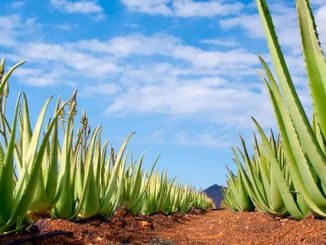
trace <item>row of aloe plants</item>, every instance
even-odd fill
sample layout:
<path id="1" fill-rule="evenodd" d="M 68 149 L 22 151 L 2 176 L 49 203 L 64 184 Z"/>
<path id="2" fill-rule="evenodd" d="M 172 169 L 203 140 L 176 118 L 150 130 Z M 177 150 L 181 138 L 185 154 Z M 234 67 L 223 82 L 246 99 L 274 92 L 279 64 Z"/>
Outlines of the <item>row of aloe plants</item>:
<path id="1" fill-rule="evenodd" d="M 151 170 L 147 171 L 142 167 L 143 156 L 136 162 L 126 151 L 126 147 L 133 134 L 128 136 L 117 153 L 107 141 L 102 143 L 101 135 L 102 131 L 100 126 L 91 131 L 86 113 L 82 114 L 80 124 L 76 122 L 76 92 L 68 102 L 57 100 L 52 118 L 45 120 L 51 98 L 46 101 L 32 131 L 28 104 L 25 94 L 21 93 L 18 97 L 14 111 L 14 116 L 10 125 L 6 111 L 8 92 L 8 80 L 13 71 L 24 62 L 18 64 L 5 73 L 5 60 L 3 59 L 0 65 L 0 133 L 2 138 L 0 144 L 0 234 L 25 224 L 27 214 L 48 215 L 56 218 L 71 219 L 85 219 L 99 215 L 108 219 L 112 216 L 115 210 L 120 207 L 127 208 L 134 214 L 144 214 L 186 212 L 190 211 L 193 207 L 204 209 L 213 206 L 212 202 L 205 194 L 197 192 L 194 188 L 181 185 L 173 179 L 168 178 L 166 172 L 154 172 L 155 162 Z M 81 125 L 76 131 L 77 125 Z"/>
<path id="2" fill-rule="evenodd" d="M 300 100 L 292 80 L 278 41 L 271 16 L 265 0 L 257 0 L 258 8 L 264 28 L 277 79 L 273 75 L 263 58 L 259 57 L 265 72 L 265 77 L 260 71 L 259 74 L 265 84 L 273 106 L 279 129 L 280 136 L 277 140 L 273 135 L 268 138 L 256 120 L 253 119 L 261 139 L 261 144 L 254 140 L 253 156 L 249 157 L 248 150 L 243 139 L 241 149 L 234 150 L 234 160 L 238 169 L 236 175 L 229 170 L 228 187 L 224 191 L 225 203 L 234 210 L 250 211 L 256 209 L 273 215 L 290 216 L 296 219 L 301 219 L 312 213 L 319 217 L 326 218 L 326 87 L 326 67 L 325 58 L 321 48 L 311 7 L 308 0 L 297 0 L 296 4 L 304 58 L 312 101 L 313 115 L 310 122 Z"/>

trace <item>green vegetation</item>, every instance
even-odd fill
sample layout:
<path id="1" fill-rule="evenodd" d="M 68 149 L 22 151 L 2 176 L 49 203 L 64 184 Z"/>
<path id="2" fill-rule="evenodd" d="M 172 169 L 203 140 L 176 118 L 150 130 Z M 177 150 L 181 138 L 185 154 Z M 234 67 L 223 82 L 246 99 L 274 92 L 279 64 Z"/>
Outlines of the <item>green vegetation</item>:
<path id="1" fill-rule="evenodd" d="M 258 123 L 253 119 L 262 140 L 260 145 L 255 141 L 253 158 L 249 158 L 246 147 L 243 140 L 243 151 L 238 151 L 241 156 L 242 164 L 235 150 L 235 161 L 238 167 L 238 173 L 236 177 L 230 172 L 228 183 L 228 188 L 225 192 L 225 198 L 228 206 L 235 210 L 251 210 L 255 208 L 264 212 L 277 215 L 289 215 L 296 219 L 302 219 L 310 212 L 320 217 L 326 217 L 326 147 L 325 141 L 326 131 L 326 65 L 324 56 L 321 49 L 311 8 L 308 0 L 300 0 L 296 1 L 304 57 L 313 104 L 313 114 L 312 123 L 310 123 L 297 94 L 280 47 L 266 1 L 262 0 L 256 0 L 265 32 L 277 77 L 278 83 L 263 59 L 259 57 L 266 74 L 267 79 L 259 72 L 261 77 L 265 84 L 270 97 L 278 124 L 281 138 L 277 140 L 272 136 L 269 140 Z"/>
<path id="2" fill-rule="evenodd" d="M 0 133 L 2 138 L 0 145 L 0 234 L 4 233 L 15 227 L 20 228 L 26 221 L 26 213 L 32 213 L 39 215 L 50 215 L 56 218 L 71 219 L 85 219 L 98 215 L 109 219 L 118 207 L 127 208 L 134 214 L 142 214 L 188 212 L 194 207 L 202 209 L 206 209 L 214 204 L 204 194 L 196 192 L 193 188 L 177 184 L 174 179 L 168 179 L 166 172 L 153 174 L 155 163 L 150 171 L 146 171 L 142 168 L 143 156 L 136 162 L 125 153 L 126 147 L 133 134 L 128 136 L 116 154 L 112 147 L 108 150 L 108 141 L 102 142 L 101 136 L 102 128 L 97 126 L 93 131 L 88 124 L 88 117 L 83 113 L 80 122 L 80 128 L 76 129 L 76 115 L 77 111 L 76 92 L 68 102 L 57 101 L 53 115 L 45 124 L 45 117 L 51 98 L 46 101 L 39 115 L 35 126 L 32 131 L 29 113 L 28 103 L 25 94 L 19 94 L 14 112 L 14 118 L 10 126 L 6 112 L 6 102 L 8 94 L 8 80 L 13 71 L 24 62 L 20 63 L 4 73 L 5 60 L 3 58 L 0 67 Z M 62 137 L 64 142 L 59 142 Z"/>

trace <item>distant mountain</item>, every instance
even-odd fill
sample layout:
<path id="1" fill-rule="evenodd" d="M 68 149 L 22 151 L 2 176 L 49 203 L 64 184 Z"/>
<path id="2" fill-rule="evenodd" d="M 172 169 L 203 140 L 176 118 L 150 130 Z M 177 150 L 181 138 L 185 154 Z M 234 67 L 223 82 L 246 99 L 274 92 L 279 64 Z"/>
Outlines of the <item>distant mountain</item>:
<path id="1" fill-rule="evenodd" d="M 222 189 L 223 187 L 216 184 L 214 185 L 213 185 L 204 190 L 203 193 L 204 191 L 207 195 L 209 197 L 214 201 L 216 208 L 220 208 L 220 204 L 223 199 L 224 199 Z"/>

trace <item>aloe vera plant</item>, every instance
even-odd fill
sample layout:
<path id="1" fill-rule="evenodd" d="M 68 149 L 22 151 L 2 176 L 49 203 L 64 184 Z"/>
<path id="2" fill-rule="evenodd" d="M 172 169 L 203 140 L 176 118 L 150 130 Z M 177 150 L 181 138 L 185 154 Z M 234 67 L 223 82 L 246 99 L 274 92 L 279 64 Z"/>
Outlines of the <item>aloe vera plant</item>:
<path id="1" fill-rule="evenodd" d="M 325 200 L 326 159 L 323 150 L 325 147 L 324 142 L 320 140 L 325 136 L 325 119 L 324 115 L 326 112 L 322 105 L 325 98 L 326 66 L 325 59 L 321 50 L 309 1 L 296 0 L 298 13 L 303 51 L 313 103 L 313 107 L 314 119 L 317 126 L 314 130 L 305 113 L 302 105 L 299 99 L 288 71 L 284 58 L 281 54 L 280 49 L 271 20 L 267 13 L 267 5 L 261 0 L 259 6 L 268 41 L 271 51 L 273 62 L 280 85 L 279 88 L 265 63 L 261 58 L 263 64 L 268 78 L 265 82 L 271 97 L 286 151 L 292 178 L 296 189 L 304 200 L 312 212 L 319 216 L 326 217 Z"/>
<path id="2" fill-rule="evenodd" d="M 19 115 L 21 95 L 19 95 L 16 104 L 14 112 L 14 119 L 10 127 L 5 115 L 5 104 L 1 105 L 1 120 L 2 118 L 1 133 L 5 146 L 0 145 L 1 150 L 0 175 L 0 198 L 1 202 L 0 211 L 0 233 L 5 232 L 13 227 L 18 221 L 18 225 L 24 219 L 32 201 L 34 192 L 37 185 L 38 177 L 41 168 L 47 145 L 52 130 L 58 118 L 58 113 L 54 115 L 47 128 L 42 139 L 40 139 L 40 130 L 44 118 L 44 114 L 48 106 L 50 99 L 46 101 L 42 109 L 34 131 L 33 133 L 29 134 L 30 140 L 27 147 L 22 146 L 26 143 L 21 137 L 18 145 L 16 141 L 17 123 Z M 3 89 L 8 87 L 8 80 L 11 74 L 22 62 L 15 66 L 2 76 L 0 87 L 1 102 L 5 103 L 5 96 L 7 96 Z M 24 125 L 29 125 L 29 117 L 28 110 L 25 110 L 25 116 L 19 121 Z M 4 72 L 4 58 L 1 63 L 0 74 Z M 24 147 L 24 154 L 18 151 Z M 18 168 L 17 172 L 15 171 L 16 163 Z M 26 104 L 25 94 L 23 95 Z"/>
<path id="3" fill-rule="evenodd" d="M 237 176 L 233 174 L 233 172 L 228 169 L 229 175 L 227 179 L 227 188 L 222 189 L 224 197 L 224 200 L 227 206 L 236 211 L 252 211 L 254 210 L 254 206 L 249 195 L 244 183 L 243 178 L 241 174 L 239 169 L 238 172 Z"/>
<path id="4" fill-rule="evenodd" d="M 274 215 L 285 216 L 290 215 L 299 220 L 307 214 L 307 210 L 301 201 L 301 196 L 294 190 L 292 181 L 284 153 L 284 147 L 280 138 L 276 140 L 273 133 L 269 140 L 265 137 L 260 145 L 254 135 L 255 140 L 252 159 L 249 157 L 247 148 L 243 139 L 242 139 L 243 150 L 234 151 L 234 160 L 238 168 L 238 172 L 237 177 L 229 170 L 228 189 L 224 190 L 226 203 L 234 210 L 251 211 L 255 208 L 261 211 Z M 297 207 L 299 205 L 301 209 L 299 212 Z"/>
<path id="5" fill-rule="evenodd" d="M 166 171 L 165 171 L 161 173 L 161 174 L 157 172 L 153 177 L 150 182 L 149 186 L 147 187 L 146 194 L 146 200 L 144 206 L 144 213 L 163 213 L 168 203 L 168 197 L 170 196 L 174 180 L 169 181 Z"/>
<path id="6" fill-rule="evenodd" d="M 265 84 L 270 97 L 278 124 L 285 155 L 285 164 L 292 183 L 289 183 L 281 167 L 281 160 L 276 156 L 272 146 L 268 143 L 268 139 L 257 121 L 253 119 L 263 143 L 263 150 L 266 154 L 266 159 L 270 162 L 277 188 L 279 193 L 268 193 L 268 187 L 263 184 L 264 179 L 258 176 L 253 179 L 263 182 L 262 188 L 253 191 L 251 197 L 260 195 L 263 190 L 267 194 L 266 198 L 274 199 L 278 196 L 277 200 L 283 203 L 281 211 L 275 210 L 277 215 L 284 215 L 284 207 L 291 216 L 296 219 L 301 219 L 311 212 L 320 217 L 326 217 L 326 157 L 325 153 L 326 113 L 325 107 L 326 93 L 326 67 L 325 58 L 321 49 L 311 8 L 308 0 L 297 0 L 296 2 L 302 45 L 303 52 L 313 104 L 313 115 L 312 122 L 310 122 L 301 103 L 292 80 L 280 47 L 276 34 L 272 19 L 265 0 L 257 0 L 258 9 L 261 17 L 276 74 L 278 83 L 263 58 L 259 57 L 265 71 L 266 77 L 260 72 L 258 72 Z M 258 210 L 266 203 L 261 199 L 257 200 L 251 199 Z"/>

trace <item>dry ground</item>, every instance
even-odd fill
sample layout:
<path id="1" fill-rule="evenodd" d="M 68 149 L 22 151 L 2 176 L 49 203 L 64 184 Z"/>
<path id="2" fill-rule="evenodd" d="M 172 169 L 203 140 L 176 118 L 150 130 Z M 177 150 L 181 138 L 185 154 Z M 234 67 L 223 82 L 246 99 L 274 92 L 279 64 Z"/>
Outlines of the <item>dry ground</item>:
<path id="1" fill-rule="evenodd" d="M 60 220 L 42 219 L 37 222 L 36 226 L 30 227 L 30 231 L 23 234 L 13 234 L 0 237 L 0 244 L 112 244 L 315 244 L 326 244 L 326 221 L 309 217 L 302 221 L 297 221 L 287 218 L 277 218 L 256 212 L 249 213 L 233 212 L 229 210 L 223 210 L 203 212 L 196 210 L 190 214 L 184 216 L 180 215 L 168 216 L 161 214 L 150 216 L 142 216 L 134 217 L 130 214 L 120 210 L 116 214 L 111 221 L 104 221 L 100 219 L 92 219 L 85 222 L 81 222 L 77 223 L 64 220 Z M 58 235 L 58 231 L 66 233 L 63 235 Z"/>

